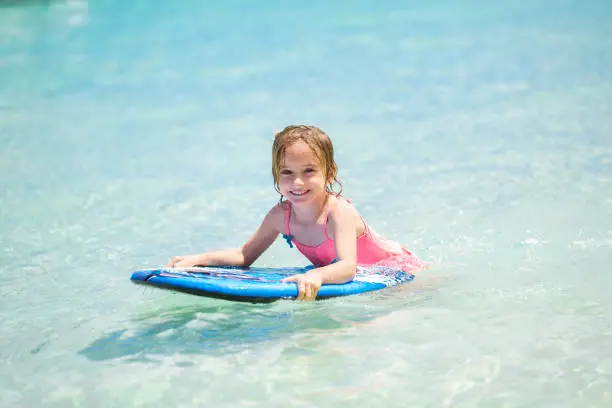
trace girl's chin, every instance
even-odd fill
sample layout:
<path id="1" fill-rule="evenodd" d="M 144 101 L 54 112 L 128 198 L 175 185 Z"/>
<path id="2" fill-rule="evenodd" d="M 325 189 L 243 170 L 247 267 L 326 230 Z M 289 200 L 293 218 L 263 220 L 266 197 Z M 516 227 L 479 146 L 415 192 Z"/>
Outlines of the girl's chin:
<path id="1" fill-rule="evenodd" d="M 300 204 L 305 203 L 311 201 L 309 197 L 300 197 L 290 196 L 286 198 L 292 203 L 296 204 Z"/>

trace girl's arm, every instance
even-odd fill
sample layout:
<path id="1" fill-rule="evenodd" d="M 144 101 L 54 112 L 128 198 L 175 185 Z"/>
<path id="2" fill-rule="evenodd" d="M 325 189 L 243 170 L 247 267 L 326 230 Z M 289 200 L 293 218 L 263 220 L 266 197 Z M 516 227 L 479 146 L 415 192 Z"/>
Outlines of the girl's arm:
<path id="1" fill-rule="evenodd" d="M 257 230 L 246 242 L 242 247 L 186 256 L 178 256 L 173 258 L 167 266 L 172 267 L 216 266 L 235 266 L 248 267 L 272 244 L 279 234 L 279 225 L 282 225 L 284 218 L 284 213 L 280 205 L 276 205 L 268 213 Z"/>
<path id="2" fill-rule="evenodd" d="M 329 222 L 333 228 L 336 253 L 336 262 L 326 266 L 314 269 L 304 274 L 295 275 L 285 279 L 284 282 L 296 282 L 298 286 L 298 300 L 314 300 L 322 284 L 327 283 L 345 283 L 353 279 L 356 273 L 357 245 L 357 232 L 360 225 L 360 218 L 354 209 L 343 202 L 339 200 L 330 211 Z"/>

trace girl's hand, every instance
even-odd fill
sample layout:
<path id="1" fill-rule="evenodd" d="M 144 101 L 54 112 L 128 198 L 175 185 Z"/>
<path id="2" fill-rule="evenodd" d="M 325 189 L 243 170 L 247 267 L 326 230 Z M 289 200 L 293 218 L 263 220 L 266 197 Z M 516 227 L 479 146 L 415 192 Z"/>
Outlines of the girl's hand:
<path id="1" fill-rule="evenodd" d="M 311 301 L 315 299 L 318 292 L 322 284 L 322 279 L 318 273 L 313 273 L 313 271 L 302 274 L 294 275 L 289 277 L 282 280 L 282 282 L 296 282 L 298 287 L 298 295 L 297 300 Z"/>
<path id="2" fill-rule="evenodd" d="M 165 267 L 174 268 L 187 268 L 197 266 L 203 266 L 203 261 L 202 263 L 201 255 L 197 254 L 195 255 L 177 256 L 173 257 L 169 263 L 165 265 Z"/>

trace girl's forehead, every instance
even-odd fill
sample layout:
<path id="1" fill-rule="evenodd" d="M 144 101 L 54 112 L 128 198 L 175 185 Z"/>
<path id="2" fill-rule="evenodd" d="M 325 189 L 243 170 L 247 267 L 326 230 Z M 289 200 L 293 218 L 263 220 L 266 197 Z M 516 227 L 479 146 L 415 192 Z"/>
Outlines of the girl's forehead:
<path id="1" fill-rule="evenodd" d="M 309 145 L 301 141 L 299 141 L 286 148 L 282 158 L 281 162 L 309 162 L 312 164 L 317 164 L 320 162 L 318 157 Z"/>

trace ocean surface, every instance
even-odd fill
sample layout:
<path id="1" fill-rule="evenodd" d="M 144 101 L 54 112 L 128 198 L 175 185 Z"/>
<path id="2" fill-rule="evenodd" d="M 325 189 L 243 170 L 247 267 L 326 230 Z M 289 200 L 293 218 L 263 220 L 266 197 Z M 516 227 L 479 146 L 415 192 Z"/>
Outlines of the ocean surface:
<path id="1" fill-rule="evenodd" d="M 608 0 L 398 1 L 190 1 L 51 0 L 0 2 L 0 407 L 442 407 L 609 408 L 612 404 L 612 4 Z M 404 243 L 431 265 L 411 283 L 375 293 L 312 303 L 282 301 L 266 305 L 235 303 L 139 287 L 129 281 L 132 270 L 164 264 L 171 256 L 242 245 L 278 198 L 271 178 L 271 144 L 274 132 L 292 123 L 316 124 L 332 136 L 345 193 L 377 232 Z M 303 266 L 307 261 L 279 240 L 256 263 L 261 266 Z"/>

